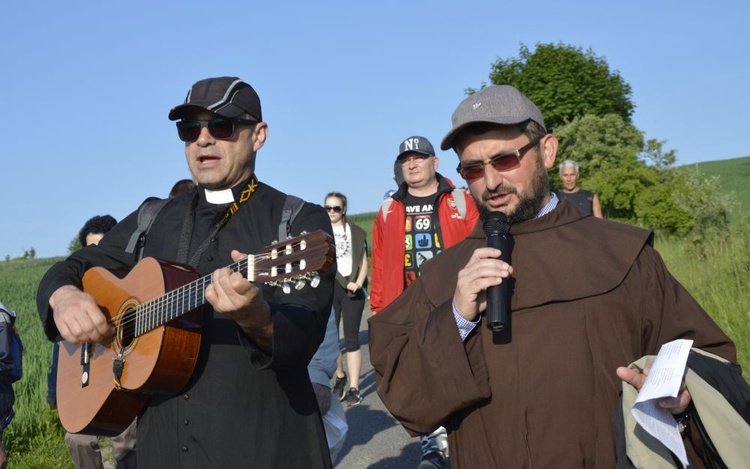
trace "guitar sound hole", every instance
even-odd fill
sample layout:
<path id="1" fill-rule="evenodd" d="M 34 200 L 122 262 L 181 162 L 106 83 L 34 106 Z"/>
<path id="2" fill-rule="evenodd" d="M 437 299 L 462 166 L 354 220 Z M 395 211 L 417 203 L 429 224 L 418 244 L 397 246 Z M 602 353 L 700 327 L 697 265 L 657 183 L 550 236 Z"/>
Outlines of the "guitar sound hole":
<path id="1" fill-rule="evenodd" d="M 135 338 L 135 310 L 130 310 L 123 313 L 120 324 L 119 333 L 119 339 L 122 346 L 126 348 L 132 343 Z"/>

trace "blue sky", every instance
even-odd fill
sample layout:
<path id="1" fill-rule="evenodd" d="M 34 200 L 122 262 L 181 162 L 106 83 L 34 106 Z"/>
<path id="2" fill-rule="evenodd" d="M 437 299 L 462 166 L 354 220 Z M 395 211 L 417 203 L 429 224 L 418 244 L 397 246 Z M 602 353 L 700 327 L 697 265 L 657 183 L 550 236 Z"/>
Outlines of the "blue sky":
<path id="1" fill-rule="evenodd" d="M 667 141 L 664 149 L 676 149 L 680 164 L 748 156 L 750 149 L 745 133 L 750 100 L 746 88 L 750 80 L 748 2 L 735 0 L 717 2 L 651 1 L 612 2 L 592 1 L 408 1 L 350 2 L 148 1 L 125 2 L 4 2 L 0 9 L 0 38 L 3 52 L 0 84 L 6 104 L 0 119 L 4 132 L 0 256 L 18 257 L 33 246 L 39 258 L 65 254 L 70 241 L 89 216 L 108 213 L 121 220 L 149 196 L 166 196 L 174 181 L 188 176 L 182 145 L 166 113 L 182 100 L 193 82 L 209 76 L 235 75 L 246 79 L 260 94 L 270 137 L 258 156 L 257 177 L 279 189 L 321 204 L 324 194 L 335 189 L 348 195 L 350 213 L 375 211 L 392 183 L 392 165 L 400 141 L 414 133 L 428 137 L 436 147 L 450 127 L 450 115 L 468 88 L 487 82 L 491 64 L 497 58 L 517 57 L 520 44 L 561 43 L 592 50 L 633 87 L 634 124 L 649 137 Z M 453 178 L 456 158 L 452 152 L 438 152 L 441 172 Z"/>

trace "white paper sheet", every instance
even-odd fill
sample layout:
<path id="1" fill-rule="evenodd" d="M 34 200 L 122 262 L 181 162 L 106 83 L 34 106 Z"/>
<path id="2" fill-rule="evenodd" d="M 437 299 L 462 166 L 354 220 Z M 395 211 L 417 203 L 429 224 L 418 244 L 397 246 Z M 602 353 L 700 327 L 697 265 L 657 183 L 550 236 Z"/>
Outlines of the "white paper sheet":
<path id="1" fill-rule="evenodd" d="M 677 397 L 685 372 L 688 355 L 693 343 L 693 340 L 679 339 L 662 345 L 657 356 L 633 406 L 632 413 L 637 422 L 650 434 L 661 442 L 673 453 L 679 458 L 683 466 L 687 467 L 688 463 L 685 448 L 676 422 L 672 414 L 658 405 L 658 399 L 666 397 Z"/>

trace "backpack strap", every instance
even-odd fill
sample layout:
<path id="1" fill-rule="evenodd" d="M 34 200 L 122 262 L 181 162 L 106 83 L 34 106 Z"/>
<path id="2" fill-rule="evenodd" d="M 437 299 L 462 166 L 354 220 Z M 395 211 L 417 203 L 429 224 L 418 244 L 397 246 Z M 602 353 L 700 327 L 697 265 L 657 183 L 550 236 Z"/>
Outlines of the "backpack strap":
<path id="1" fill-rule="evenodd" d="M 459 212 L 464 220 L 466 217 L 466 194 L 464 189 L 458 188 L 453 189 L 453 195 L 454 201 Z"/>
<path id="2" fill-rule="evenodd" d="M 142 251 L 145 244 L 147 234 L 156 217 L 163 207 L 168 203 L 170 199 L 150 199 L 142 204 L 138 211 L 138 227 L 131 236 L 125 250 L 126 253 L 134 253 L 138 261 L 142 258 Z"/>
<path id="3" fill-rule="evenodd" d="M 467 217 L 466 216 L 466 194 L 464 189 L 458 188 L 453 189 L 453 196 L 457 209 L 463 218 Z M 390 206 L 393 201 L 393 197 L 387 197 L 383 202 L 381 206 L 381 210 L 383 222 L 385 222 L 387 218 L 388 210 Z"/>
<path id="4" fill-rule="evenodd" d="M 281 241 L 291 236 L 291 224 L 294 219 L 301 210 L 305 203 L 305 201 L 300 198 L 293 195 L 287 195 L 285 200 L 278 231 L 278 241 Z"/>

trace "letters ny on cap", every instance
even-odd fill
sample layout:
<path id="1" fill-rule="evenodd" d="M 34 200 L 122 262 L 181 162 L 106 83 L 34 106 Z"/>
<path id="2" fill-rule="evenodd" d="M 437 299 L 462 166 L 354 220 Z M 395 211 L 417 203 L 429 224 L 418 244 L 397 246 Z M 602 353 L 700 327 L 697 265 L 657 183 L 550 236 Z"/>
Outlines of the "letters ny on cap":
<path id="1" fill-rule="evenodd" d="M 412 136 L 403 141 L 399 148 L 399 158 L 403 156 L 404 153 L 411 152 L 416 152 L 431 156 L 435 154 L 432 145 L 429 140 L 423 137 L 417 136 Z"/>

